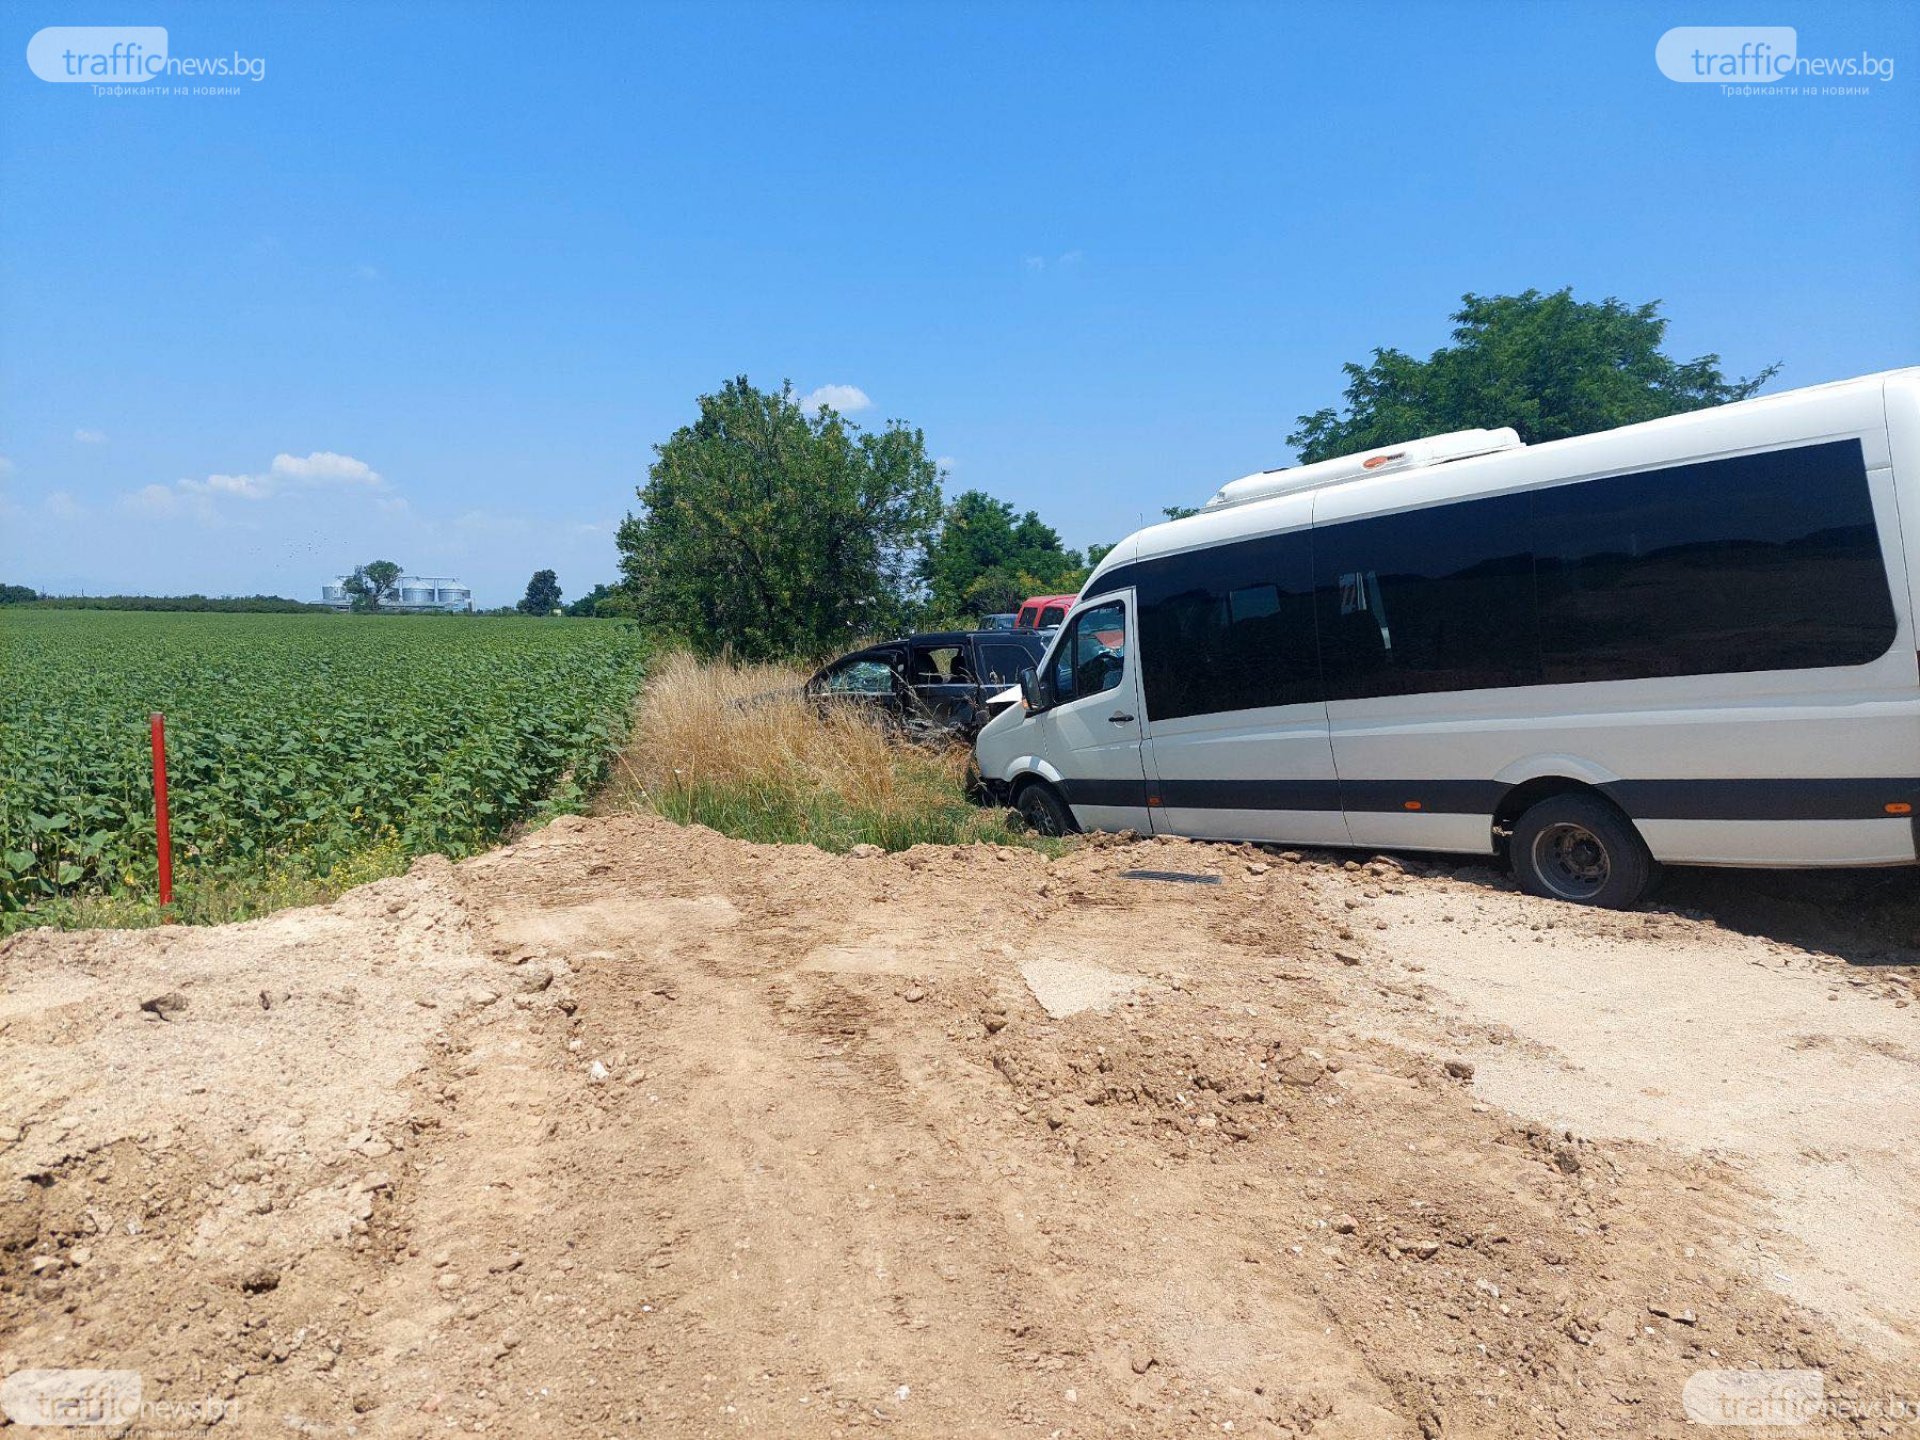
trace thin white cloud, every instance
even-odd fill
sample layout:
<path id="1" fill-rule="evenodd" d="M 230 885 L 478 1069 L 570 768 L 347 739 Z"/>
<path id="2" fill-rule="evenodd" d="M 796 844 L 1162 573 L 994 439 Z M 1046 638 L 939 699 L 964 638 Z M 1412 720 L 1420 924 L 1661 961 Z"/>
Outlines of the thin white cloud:
<path id="1" fill-rule="evenodd" d="M 12 474 L 16 467 L 14 462 L 4 455 L 0 455 L 0 478 Z"/>
<path id="2" fill-rule="evenodd" d="M 802 410 L 814 413 L 826 406 L 841 414 L 851 414 L 871 408 L 873 403 L 866 393 L 856 386 L 843 384 L 827 384 L 816 388 L 799 399 L 798 404 Z"/>
<path id="3" fill-rule="evenodd" d="M 99 445 L 107 443 L 109 438 L 103 431 L 86 428 L 81 428 L 74 431 L 73 438 L 76 443 L 88 445 Z"/>
<path id="4" fill-rule="evenodd" d="M 363 263 L 356 266 L 353 272 L 356 278 L 368 282 L 378 281 L 383 278 L 383 271 L 370 264 Z"/>
<path id="5" fill-rule="evenodd" d="M 1045 270 L 1047 263 L 1046 257 L 1031 254 L 1023 257 L 1023 265 L 1029 270 L 1036 271 Z"/>
<path id="6" fill-rule="evenodd" d="M 180 508 L 179 502 L 188 502 L 202 523 L 213 523 L 220 517 L 214 502 L 227 498 L 260 503 L 282 494 L 328 490 L 385 492 L 387 482 L 367 462 L 337 452 L 321 451 L 302 457 L 283 452 L 275 456 L 266 472 L 245 474 L 211 474 L 203 479 L 183 478 L 170 487 L 152 484 L 122 497 L 122 504 L 148 515 L 171 515 Z"/>
<path id="7" fill-rule="evenodd" d="M 182 493 L 192 496 L 216 496 L 229 495 L 251 500 L 262 500 L 273 492 L 266 476 L 213 474 L 204 480 L 182 479 L 177 484 Z"/>
<path id="8" fill-rule="evenodd" d="M 153 483 L 122 496 L 120 504 L 125 508 L 151 516 L 162 516 L 174 514 L 179 509 L 180 497 L 173 488 L 157 483 Z"/>
<path id="9" fill-rule="evenodd" d="M 1044 271 L 1050 268 L 1071 268 L 1079 266 L 1085 259 L 1084 252 L 1079 248 L 1070 249 L 1051 259 L 1040 254 L 1029 254 L 1024 256 L 1022 262 L 1025 268 L 1031 271 Z"/>
<path id="10" fill-rule="evenodd" d="M 77 519 L 85 513 L 85 508 L 67 491 L 55 491 L 48 494 L 42 501 L 42 508 L 51 517 L 61 520 Z"/>
<path id="11" fill-rule="evenodd" d="M 284 453 L 275 456 L 271 468 L 272 475 L 307 485 L 356 484 L 377 487 L 384 485 L 384 479 L 364 461 L 337 452 L 313 452 L 303 458 Z"/>
<path id="12" fill-rule="evenodd" d="M 951 473 L 957 464 L 956 458 L 949 456 L 940 456 L 935 459 L 936 468 L 945 473 Z"/>

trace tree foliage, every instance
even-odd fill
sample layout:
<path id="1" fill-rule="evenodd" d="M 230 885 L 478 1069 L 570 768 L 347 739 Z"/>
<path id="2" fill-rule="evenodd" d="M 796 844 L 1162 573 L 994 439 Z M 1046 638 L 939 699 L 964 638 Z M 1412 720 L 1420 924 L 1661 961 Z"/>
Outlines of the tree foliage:
<path id="1" fill-rule="evenodd" d="M 399 580 L 403 572 L 399 563 L 383 560 L 378 560 L 359 566 L 343 583 L 343 588 L 351 598 L 351 608 L 356 612 L 373 613 L 397 597 Z"/>
<path id="2" fill-rule="evenodd" d="M 1057 532 L 1030 510 L 1018 516 L 1011 504 L 971 489 L 947 505 L 920 568 L 930 614 L 945 619 L 1013 611 L 1030 595 L 1074 590 L 1085 577 L 1087 561 L 1079 552 L 1065 548 Z"/>
<path id="3" fill-rule="evenodd" d="M 1298 418 L 1298 430 L 1287 437 L 1305 463 L 1463 428 L 1512 426 L 1528 444 L 1563 438 L 1748 398 L 1778 371 L 1774 364 L 1749 379 L 1727 380 L 1714 353 L 1681 363 L 1661 352 L 1667 324 L 1657 301 L 1631 307 L 1611 297 L 1599 303 L 1575 301 L 1569 287 L 1546 295 L 1534 289 L 1512 296 L 1464 296 L 1450 344 L 1421 361 L 1395 349 L 1375 349 L 1370 365 L 1346 364 L 1345 409 L 1327 408 Z"/>
<path id="4" fill-rule="evenodd" d="M 939 514 L 938 472 L 920 431 L 894 421 L 878 433 L 864 433 L 829 407 L 810 414 L 796 403 L 790 386 L 777 393 L 757 390 L 743 375 L 699 400 L 699 417 L 660 446 L 640 496 L 641 513 L 627 517 L 617 536 L 624 582 L 642 619 L 679 633 L 704 654 L 728 648 L 744 658 L 829 654 L 857 637 L 893 629 L 905 612 L 917 562 Z"/>
<path id="5" fill-rule="evenodd" d="M 564 615 L 579 618 L 633 618 L 636 612 L 633 597 L 624 586 L 604 583 L 598 583 L 587 594 L 564 606 Z"/>
<path id="6" fill-rule="evenodd" d="M 40 598 L 39 594 L 33 587 L 0 582 L 0 605 L 32 603 Z"/>
<path id="7" fill-rule="evenodd" d="M 523 597 L 517 604 L 516 609 L 523 614 L 548 617 L 560 609 L 562 592 L 553 569 L 544 569 L 533 573 Z"/>

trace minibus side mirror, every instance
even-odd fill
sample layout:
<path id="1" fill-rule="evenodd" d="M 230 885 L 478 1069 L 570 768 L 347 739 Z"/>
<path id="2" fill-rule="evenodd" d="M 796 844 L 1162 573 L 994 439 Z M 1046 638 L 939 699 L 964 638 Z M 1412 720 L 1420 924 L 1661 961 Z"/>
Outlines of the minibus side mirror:
<path id="1" fill-rule="evenodd" d="M 1031 666 L 1019 672 L 1018 681 L 1024 703 L 1031 713 L 1046 708 L 1045 700 L 1037 670 Z"/>

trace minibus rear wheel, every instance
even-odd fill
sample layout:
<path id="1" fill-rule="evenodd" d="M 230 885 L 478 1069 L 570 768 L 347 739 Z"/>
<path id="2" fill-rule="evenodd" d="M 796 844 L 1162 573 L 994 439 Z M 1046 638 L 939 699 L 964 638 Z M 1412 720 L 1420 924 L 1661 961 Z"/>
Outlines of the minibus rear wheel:
<path id="1" fill-rule="evenodd" d="M 1032 830 L 1043 836 L 1064 836 L 1074 833 L 1077 828 L 1070 809 L 1054 789 L 1044 781 L 1033 781 L 1023 786 L 1016 800 L 1016 809 Z"/>
<path id="2" fill-rule="evenodd" d="M 1528 894 L 1617 910 L 1631 907 L 1645 894 L 1656 868 L 1648 849 L 1629 819 L 1606 800 L 1591 794 L 1566 793 L 1549 797 L 1526 811 L 1514 825 L 1508 847 L 1516 881 Z"/>

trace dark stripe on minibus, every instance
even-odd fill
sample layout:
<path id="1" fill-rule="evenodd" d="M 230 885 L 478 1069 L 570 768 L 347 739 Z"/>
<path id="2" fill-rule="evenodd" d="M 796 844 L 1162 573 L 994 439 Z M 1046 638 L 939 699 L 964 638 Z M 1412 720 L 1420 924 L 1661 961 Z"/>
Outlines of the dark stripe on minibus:
<path id="1" fill-rule="evenodd" d="M 1328 779 L 1233 781 L 1191 780 L 1160 780 L 1158 790 L 1162 805 L 1183 808 L 1297 811 L 1337 811 L 1342 807 L 1339 781 Z"/>
<path id="2" fill-rule="evenodd" d="M 1198 780 L 1083 779 L 1063 782 L 1060 788 L 1070 805 L 1141 807 L 1153 806 L 1221 810 L 1491 815 L 1512 787 L 1504 782 L 1460 779 L 1336 780 L 1326 779 Z M 1614 781 L 1595 786 L 1635 820 L 1757 821 L 1882 819 L 1906 812 L 1888 811 L 1889 804 L 1912 804 L 1920 814 L 1920 778 L 1679 779 Z"/>
<path id="3" fill-rule="evenodd" d="M 1910 778 L 1866 779 L 1787 779 L 1623 780 L 1597 787 L 1632 817 L 1646 819 L 1695 820 L 1844 820 L 1888 817 L 1888 803 L 1916 803 L 1920 782 Z"/>
<path id="4" fill-rule="evenodd" d="M 1059 787 L 1068 804 L 1077 805 L 1145 808 L 1148 803 L 1148 788 L 1145 780 L 1093 779 L 1063 780 Z"/>

